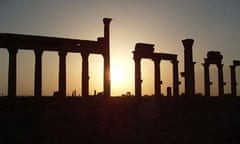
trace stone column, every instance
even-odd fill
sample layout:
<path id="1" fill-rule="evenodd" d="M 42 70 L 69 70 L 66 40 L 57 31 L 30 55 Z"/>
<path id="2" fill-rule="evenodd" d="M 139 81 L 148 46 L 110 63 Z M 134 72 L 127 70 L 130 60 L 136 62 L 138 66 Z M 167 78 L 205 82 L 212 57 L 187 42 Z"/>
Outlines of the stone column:
<path id="1" fill-rule="evenodd" d="M 89 93 L 88 94 L 89 90 L 89 74 L 88 76 L 89 70 L 89 66 L 88 61 L 89 53 L 87 52 L 83 52 L 81 53 L 82 57 L 82 95 L 83 97 L 87 97 Z"/>
<path id="2" fill-rule="evenodd" d="M 178 69 L 178 62 L 179 61 L 175 60 L 173 62 L 172 60 L 173 66 L 173 96 L 179 96 L 179 84 Z"/>
<path id="3" fill-rule="evenodd" d="M 66 96 L 66 58 L 67 52 L 65 51 L 59 51 L 58 55 L 59 53 L 59 96 L 64 97 Z"/>
<path id="4" fill-rule="evenodd" d="M 8 79 L 8 95 L 10 98 L 14 98 L 16 95 L 16 58 L 18 50 L 17 48 L 8 48 L 9 56 L 9 64 Z"/>
<path id="5" fill-rule="evenodd" d="M 110 23 L 112 19 L 108 18 L 104 18 L 103 20 L 104 26 L 104 96 L 106 97 L 110 97 L 111 92 L 110 81 Z"/>
<path id="6" fill-rule="evenodd" d="M 134 53 L 135 68 L 135 95 L 137 98 L 141 97 L 141 81 L 142 83 L 141 76 L 141 58 L 135 54 Z"/>
<path id="7" fill-rule="evenodd" d="M 39 97 L 43 94 L 41 93 L 42 91 L 42 55 L 43 51 L 40 49 L 36 49 L 34 50 L 35 54 L 35 77 L 34 92 L 34 96 Z"/>
<path id="8" fill-rule="evenodd" d="M 219 96 L 224 96 L 224 87 L 223 72 L 223 64 L 219 64 L 217 65 L 218 69 L 218 77 L 219 81 L 218 82 L 218 86 Z"/>
<path id="9" fill-rule="evenodd" d="M 235 65 L 231 65 L 230 67 L 231 73 L 231 91 L 232 95 L 231 93 L 232 96 L 236 96 L 236 90 L 237 92 L 236 88 L 237 84 L 236 82 L 236 78 Z"/>
<path id="10" fill-rule="evenodd" d="M 193 39 L 184 39 L 186 40 L 182 40 L 182 41 L 184 48 L 184 70 L 185 86 L 185 95 L 188 96 L 194 96 L 195 94 L 195 82 L 194 69 L 194 65 L 192 53 L 192 48 L 194 41 Z"/>
<path id="11" fill-rule="evenodd" d="M 210 94 L 210 87 L 209 72 L 209 64 L 207 63 L 205 63 L 203 64 L 204 68 L 204 86 L 205 90 L 204 88 L 205 92 L 205 96 L 208 96 L 209 98 Z"/>
<path id="12" fill-rule="evenodd" d="M 155 95 L 156 97 L 160 97 L 161 95 L 161 91 L 160 76 L 160 59 L 155 58 L 154 60 L 155 72 L 154 71 L 155 76 L 154 80 L 155 84 L 154 82 L 155 86 L 154 84 L 155 90 Z"/>

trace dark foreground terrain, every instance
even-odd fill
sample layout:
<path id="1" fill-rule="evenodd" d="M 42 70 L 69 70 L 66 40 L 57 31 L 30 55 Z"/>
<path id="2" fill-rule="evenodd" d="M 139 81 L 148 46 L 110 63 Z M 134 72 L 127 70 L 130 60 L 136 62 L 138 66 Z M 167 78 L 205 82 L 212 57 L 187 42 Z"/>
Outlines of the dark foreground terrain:
<path id="1" fill-rule="evenodd" d="M 86 99 L 77 97 L 71 97 L 59 99 L 52 97 L 46 97 L 38 99 L 33 97 L 20 97 L 16 98 L 15 102 L 9 102 L 6 97 L 0 97 L 0 144 L 18 143 L 54 144 L 102 143 L 175 143 L 208 143 L 212 144 L 231 143 L 240 143 L 240 97 L 230 98 L 223 98 L 213 97 L 209 98 L 203 97 L 197 97 L 193 99 L 185 99 L 181 97 L 177 99 L 172 97 L 169 98 L 165 97 L 158 101 L 153 97 L 146 97 L 138 101 L 133 97 L 128 97 L 103 99 L 98 97 L 91 97 Z"/>

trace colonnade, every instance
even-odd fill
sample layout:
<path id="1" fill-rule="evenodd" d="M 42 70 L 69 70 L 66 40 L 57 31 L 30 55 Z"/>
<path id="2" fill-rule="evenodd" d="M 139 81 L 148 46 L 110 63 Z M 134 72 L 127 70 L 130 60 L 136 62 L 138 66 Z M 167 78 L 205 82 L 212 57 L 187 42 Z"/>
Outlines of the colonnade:
<path id="1" fill-rule="evenodd" d="M 160 73 L 160 64 L 161 60 L 170 60 L 173 66 L 173 96 L 178 96 L 179 94 L 179 83 L 180 85 L 178 74 L 178 66 L 177 55 L 160 53 L 153 53 L 153 45 L 147 44 L 143 44 L 139 43 L 137 44 L 136 45 L 134 53 L 133 51 L 134 57 L 133 57 L 135 64 L 135 93 L 136 97 L 141 97 L 142 95 L 141 90 L 142 92 L 141 82 L 142 84 L 141 73 L 141 59 L 146 58 L 152 59 L 154 63 L 154 90 L 156 98 L 161 96 L 161 87 L 162 83 Z"/>
<path id="2" fill-rule="evenodd" d="M 223 78 L 223 67 L 222 60 L 223 56 L 219 53 L 221 52 L 210 51 L 209 53 L 208 51 L 207 58 L 204 59 L 204 65 L 203 63 L 204 69 L 204 84 L 205 96 L 210 96 L 210 86 L 212 83 L 211 81 L 210 83 L 209 72 L 209 68 L 210 64 L 216 64 L 216 65 L 218 69 L 218 94 L 219 96 L 223 96 L 224 94 L 224 86 L 225 84 Z"/>
<path id="3" fill-rule="evenodd" d="M 57 51 L 59 58 L 59 73 L 58 92 L 58 96 L 62 97 L 66 96 L 66 57 L 68 52 L 74 52 L 81 53 L 82 59 L 82 96 L 87 97 L 89 94 L 89 66 L 88 59 L 90 54 L 101 54 L 104 59 L 104 97 L 110 97 L 110 70 L 109 41 L 110 35 L 109 37 L 109 33 L 111 18 L 103 18 L 104 28 L 104 38 L 98 38 L 98 41 L 81 40 L 49 37 L 37 36 L 28 35 L 12 34 L 0 34 L 0 48 L 7 48 L 9 53 L 9 60 L 8 83 L 8 96 L 14 98 L 16 95 L 16 60 L 18 49 L 34 50 L 35 58 L 34 83 L 34 96 L 38 97 L 42 96 L 42 55 L 44 51 Z"/>
<path id="4" fill-rule="evenodd" d="M 236 96 L 237 94 L 237 88 L 236 73 L 236 66 L 240 66 L 240 61 L 236 60 L 234 60 L 233 63 L 234 64 L 230 66 L 231 80 L 231 90 L 232 96 Z"/>

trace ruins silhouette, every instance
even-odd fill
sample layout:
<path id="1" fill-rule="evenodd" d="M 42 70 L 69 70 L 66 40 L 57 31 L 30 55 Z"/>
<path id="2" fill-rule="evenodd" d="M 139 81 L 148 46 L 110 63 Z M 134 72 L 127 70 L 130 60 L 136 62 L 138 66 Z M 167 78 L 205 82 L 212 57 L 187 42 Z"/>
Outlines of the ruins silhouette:
<path id="1" fill-rule="evenodd" d="M 35 65 L 34 88 L 34 96 L 38 97 L 42 96 L 42 55 L 44 51 L 54 51 L 58 52 L 59 58 L 59 76 L 58 91 L 54 93 L 55 96 L 64 97 L 66 96 L 66 56 L 68 52 L 80 53 L 82 57 L 82 96 L 85 97 L 89 96 L 89 67 L 88 58 L 90 54 L 98 54 L 103 56 L 104 62 L 104 90 L 103 97 L 110 97 L 111 82 L 110 81 L 110 48 L 109 44 L 110 40 L 110 26 L 111 18 L 103 18 L 104 28 L 104 37 L 98 37 L 97 41 L 51 37 L 19 34 L 0 33 L 0 48 L 6 48 L 9 53 L 8 87 L 8 97 L 12 98 L 16 97 L 16 56 L 19 49 L 33 50 L 35 55 Z M 141 92 L 142 90 L 141 83 L 142 85 L 141 72 L 141 59 L 151 59 L 154 63 L 154 95 L 157 97 L 162 97 L 161 88 L 162 83 L 160 73 L 160 65 L 161 61 L 166 60 L 172 63 L 173 73 L 172 72 L 173 82 L 173 88 L 169 87 L 167 89 L 168 95 L 171 95 L 175 97 L 179 97 L 179 84 L 180 86 L 177 54 L 160 53 L 154 52 L 154 44 L 137 43 L 133 52 L 133 57 L 135 64 L 135 96 L 138 98 L 142 96 Z M 179 73 L 185 80 L 185 97 L 190 97 L 195 95 L 195 75 L 192 49 L 194 41 L 193 39 L 181 40 L 184 48 L 184 72 Z M 209 76 L 209 66 L 214 63 L 218 69 L 218 94 L 220 97 L 224 95 L 224 85 L 226 84 L 223 79 L 223 66 L 222 61 L 223 57 L 221 53 L 217 51 L 209 51 L 207 54 L 207 58 L 204 58 L 204 88 L 205 96 L 210 96 L 210 86 L 211 84 Z M 237 85 L 235 67 L 240 65 L 240 61 L 234 60 L 232 65 L 230 66 L 231 72 L 231 96 L 237 96 L 236 87 Z M 171 94 L 171 89 L 173 89 L 173 94 Z"/>
<path id="2" fill-rule="evenodd" d="M 110 97 L 110 64 L 109 41 L 109 33 L 111 18 L 103 18 L 104 28 L 104 37 L 99 37 L 97 41 L 73 39 L 59 38 L 53 37 L 37 36 L 17 34 L 13 34 L 3 33 L 0 34 L 0 48 L 7 48 L 9 55 L 8 85 L 8 97 L 16 97 L 16 56 L 19 49 L 33 50 L 35 54 L 35 69 L 34 90 L 34 94 L 37 98 L 42 95 L 42 55 L 44 51 L 54 51 L 58 52 L 59 58 L 59 77 L 58 90 L 55 94 L 58 96 L 62 97 L 66 96 L 66 56 L 68 52 L 80 53 L 82 57 L 82 96 L 85 97 L 89 95 L 89 67 L 88 58 L 90 54 L 98 54 L 103 56 L 104 60 L 104 97 Z"/>
<path id="3" fill-rule="evenodd" d="M 111 97 L 110 64 L 110 18 L 104 18 L 104 37 L 98 37 L 96 41 L 40 36 L 16 34 L 4 33 L 0 33 L 0 48 L 8 49 L 9 57 L 8 84 L 8 97 L 0 96 L 0 143 L 68 143 L 72 144 L 79 143 L 240 143 L 240 137 L 239 133 L 240 127 L 239 123 L 240 119 L 239 108 L 240 110 L 240 100 L 237 96 L 236 67 L 240 65 L 240 60 L 233 60 L 233 64 L 230 67 L 231 73 L 231 94 L 224 94 L 223 66 L 222 61 L 223 57 L 221 53 L 217 51 L 209 51 L 204 59 L 203 67 L 204 69 L 204 88 L 205 96 L 199 96 L 195 92 L 195 74 L 192 47 L 193 49 L 194 39 L 186 39 L 182 40 L 184 52 L 184 72 L 179 73 L 178 62 L 178 54 L 160 53 L 154 51 L 154 44 L 141 43 L 137 43 L 133 52 L 133 59 L 135 63 L 135 98 L 129 91 L 121 97 Z M 34 97 L 16 97 L 16 69 L 17 61 L 16 57 L 19 49 L 33 50 L 35 55 L 34 88 Z M 42 97 L 42 54 L 46 51 L 53 51 L 58 52 L 59 60 L 59 78 L 58 89 L 52 97 Z M 72 97 L 66 97 L 66 57 L 69 52 L 78 53 L 82 58 L 82 97 L 76 97 L 76 88 L 72 93 Z M 95 54 L 102 55 L 104 60 L 103 93 L 98 93 L 94 90 L 94 96 L 89 96 L 89 67 L 88 58 L 90 54 Z M 154 93 L 155 97 L 142 97 L 141 59 L 151 59 L 154 63 Z M 160 64 L 163 61 L 169 61 L 172 65 L 173 87 L 167 87 L 167 92 L 166 97 L 162 95 L 161 69 Z M 216 65 L 218 69 L 218 97 L 211 97 L 210 92 L 210 85 L 212 84 L 210 80 L 209 69 L 210 65 Z M 185 83 L 185 93 L 180 96 L 179 91 L 179 75 L 183 76 Z"/>

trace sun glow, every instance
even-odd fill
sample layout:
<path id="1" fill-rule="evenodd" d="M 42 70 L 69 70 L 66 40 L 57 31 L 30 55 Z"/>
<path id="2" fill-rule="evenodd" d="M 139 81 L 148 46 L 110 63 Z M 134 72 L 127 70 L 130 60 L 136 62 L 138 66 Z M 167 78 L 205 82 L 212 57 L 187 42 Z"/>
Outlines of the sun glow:
<path id="1" fill-rule="evenodd" d="M 124 68 L 120 67 L 112 67 L 111 70 L 111 82 L 115 85 L 119 86 L 123 86 L 126 78 L 126 74 Z"/>

